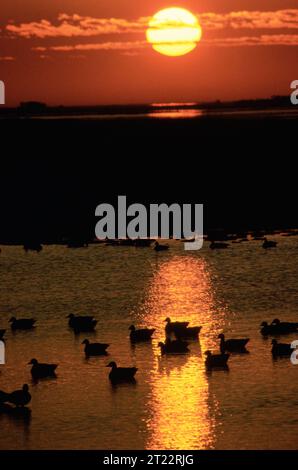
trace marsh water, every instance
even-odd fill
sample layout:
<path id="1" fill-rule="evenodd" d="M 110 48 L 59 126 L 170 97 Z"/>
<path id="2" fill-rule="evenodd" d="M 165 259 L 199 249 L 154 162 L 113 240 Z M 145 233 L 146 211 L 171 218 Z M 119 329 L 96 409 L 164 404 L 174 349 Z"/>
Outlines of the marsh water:
<path id="1" fill-rule="evenodd" d="M 120 247 L 93 245 L 86 249 L 68 249 L 64 246 L 45 246 L 41 254 L 25 253 L 21 246 L 2 246 L 0 261 L 0 328 L 8 327 L 8 318 L 26 316 L 38 319 L 35 331 L 13 333 L 8 329 L 6 336 L 6 364 L 0 367 L 0 389 L 12 391 L 28 382 L 32 396 L 29 414 L 0 414 L 0 449 L 297 449 L 298 417 L 298 366 L 292 365 L 289 358 L 272 361 L 270 340 L 263 339 L 259 332 L 260 321 L 277 318 L 298 322 L 298 237 L 273 236 L 278 242 L 277 249 L 263 250 L 260 240 L 233 244 L 226 250 L 210 250 L 207 242 L 201 251 L 185 252 L 181 241 L 170 241 L 170 251 L 157 253 L 148 248 Z M 199 342 L 190 343 L 191 354 L 186 355 L 161 357 L 157 342 L 164 339 L 164 320 L 168 315 L 174 320 L 189 320 L 191 324 L 203 326 Z M 249 354 L 231 356 L 228 371 L 205 372 L 203 352 L 207 349 L 218 350 L 218 335 L 222 331 L 229 337 L 249 337 Z M 109 369 L 104 366 L 113 359 L 120 365 L 138 367 L 136 384 L 124 384 L 113 387 L 108 380 Z M 66 316 L 70 313 L 95 315 L 98 322 L 95 334 L 74 335 L 68 327 Z M 57 378 L 32 383 L 28 362 L 35 357 L 40 361 L 58 363 Z M 152 343 L 130 346 L 128 327 L 132 324 L 157 328 Z M 85 360 L 81 343 L 85 338 L 110 343 L 109 356 Z M 288 342 L 297 338 L 297 334 L 282 338 Z"/>

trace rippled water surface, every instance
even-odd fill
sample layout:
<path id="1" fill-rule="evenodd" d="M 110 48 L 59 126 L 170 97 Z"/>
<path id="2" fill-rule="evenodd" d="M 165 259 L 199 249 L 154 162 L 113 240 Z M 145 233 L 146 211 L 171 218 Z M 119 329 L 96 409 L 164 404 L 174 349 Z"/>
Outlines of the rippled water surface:
<path id="1" fill-rule="evenodd" d="M 93 245 L 86 249 L 71 250 L 61 246 L 46 246 L 41 254 L 24 253 L 21 247 L 2 247 L 0 258 L 0 328 L 7 327 L 10 316 L 34 316 L 38 321 L 34 332 L 6 333 L 6 366 L 0 366 L 0 390 L 13 390 L 28 382 L 32 396 L 31 414 L 21 415 L 0 414 L 0 448 L 5 449 L 249 449 L 297 449 L 298 417 L 298 366 L 293 366 L 288 358 L 273 362 L 270 351 L 270 340 L 264 340 L 258 332 L 261 321 L 276 318 L 298 321 L 298 237 L 275 236 L 279 244 L 277 250 L 263 250 L 259 241 L 231 244 L 228 250 L 211 251 L 206 243 L 199 252 L 184 252 L 182 242 L 170 242 L 171 250 L 157 254 L 152 249 Z M 161 357 L 157 345 L 164 337 L 164 320 L 168 315 L 174 320 L 189 320 L 192 325 L 203 325 L 200 342 L 192 342 L 190 355 Z M 218 350 L 217 336 L 222 331 L 232 337 L 250 337 L 249 354 L 231 356 L 229 372 L 221 371 L 206 373 L 203 354 L 206 349 Z M 112 387 L 108 379 L 109 370 L 103 366 L 113 359 L 120 365 L 138 366 L 137 383 Z M 98 320 L 97 333 L 77 336 L 68 329 L 66 315 L 72 312 L 78 314 L 93 314 Z M 57 379 L 32 383 L 28 362 L 34 357 L 45 362 L 58 362 Z M 128 336 L 130 323 L 156 328 L 153 343 L 131 347 Z M 81 341 L 86 338 L 110 343 L 109 356 L 85 360 Z M 297 338 L 293 335 L 282 339 L 288 342 Z"/>

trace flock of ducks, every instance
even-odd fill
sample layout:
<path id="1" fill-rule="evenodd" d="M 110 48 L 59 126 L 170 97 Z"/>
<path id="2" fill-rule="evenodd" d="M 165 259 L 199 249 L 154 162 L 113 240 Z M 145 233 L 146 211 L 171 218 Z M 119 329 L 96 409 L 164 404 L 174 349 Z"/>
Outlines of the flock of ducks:
<path id="1" fill-rule="evenodd" d="M 165 320 L 165 342 L 157 343 L 162 355 L 167 354 L 184 354 L 190 352 L 189 345 L 189 340 L 198 340 L 202 326 L 189 326 L 189 322 L 172 322 L 168 316 Z M 228 369 L 228 361 L 232 353 L 244 354 L 249 352 L 246 348 L 250 338 L 232 339 L 226 339 L 222 332 L 218 335 L 219 343 L 219 353 L 213 353 L 208 350 L 204 353 L 206 357 L 205 364 L 207 370 L 220 369 Z M 21 409 L 31 402 L 29 387 L 26 383 L 21 389 L 11 392 L 0 391 L 0 408 L 9 404 Z M 278 319 L 274 319 L 270 324 L 262 321 L 260 333 L 263 337 L 274 336 L 279 336 L 291 333 L 298 332 L 298 323 L 290 322 L 282 322 Z M 108 377 L 113 384 L 120 382 L 135 382 L 135 376 L 138 370 L 136 367 L 118 367 L 116 362 L 112 361 L 105 366 L 111 369 Z M 93 316 L 77 316 L 71 313 L 68 317 L 68 325 L 76 334 L 93 331 L 98 323 Z M 56 377 L 56 370 L 59 364 L 49 364 L 41 363 L 35 358 L 28 363 L 31 367 L 32 378 L 36 380 L 51 377 Z M 82 342 L 86 358 L 97 356 L 106 356 L 110 345 L 106 343 L 91 343 L 87 338 Z M 133 344 L 141 342 L 151 341 L 153 335 L 156 330 L 147 328 L 137 329 L 132 324 L 129 328 L 130 334 L 130 340 Z M 280 343 L 274 337 L 271 350 L 273 358 L 290 356 L 293 351 L 290 344 Z M 36 320 L 32 318 L 28 319 L 17 319 L 13 317 L 9 320 L 12 331 L 34 329 Z M 1 339 L 5 334 L 5 330 L 0 330 Z"/>
<path id="2" fill-rule="evenodd" d="M 213 250 L 216 249 L 225 249 L 229 247 L 230 246 L 229 243 L 216 241 L 211 241 L 209 248 Z M 269 240 L 265 237 L 260 237 L 259 240 L 263 241 L 262 246 L 265 249 L 274 248 L 277 246 L 277 242 L 272 240 Z M 235 239 L 234 243 L 238 243 L 242 241 L 248 241 L 248 239 L 246 238 L 236 241 Z"/>
<path id="3" fill-rule="evenodd" d="M 150 248 L 153 244 L 153 249 L 157 252 L 168 251 L 170 247 L 169 245 L 164 243 L 162 244 L 154 239 L 142 239 L 138 238 L 136 239 L 106 239 L 105 244 L 109 246 L 129 246 L 145 248 Z M 25 252 L 34 251 L 38 253 L 42 252 L 43 246 L 38 242 L 26 242 L 23 246 Z M 259 237 L 254 237 L 253 240 L 263 241 L 262 246 L 264 249 L 273 248 L 277 247 L 277 242 L 272 240 L 268 240 L 264 235 Z M 70 240 L 67 244 L 67 248 L 88 248 L 89 244 L 86 240 Z M 230 244 L 222 241 L 218 241 L 211 239 L 210 243 L 209 248 L 213 250 L 219 249 L 219 250 L 228 248 Z M 232 243 L 248 242 L 250 240 L 246 237 L 245 238 L 233 239 Z M 193 239 L 182 239 L 183 242 L 188 241 L 195 241 L 194 237 Z"/>

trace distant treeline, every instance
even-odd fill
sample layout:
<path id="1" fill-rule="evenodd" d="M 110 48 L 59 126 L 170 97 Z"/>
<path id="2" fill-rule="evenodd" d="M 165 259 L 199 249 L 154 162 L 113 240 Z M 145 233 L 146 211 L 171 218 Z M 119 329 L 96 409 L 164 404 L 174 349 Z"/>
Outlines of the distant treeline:
<path id="1" fill-rule="evenodd" d="M 96 115 L 131 114 L 135 115 L 142 114 L 151 113 L 156 110 L 162 110 L 173 109 L 173 105 L 162 104 L 162 105 L 147 104 L 117 105 L 69 106 L 49 106 L 45 103 L 34 101 L 22 102 L 18 107 L 0 107 L 0 116 L 5 117 L 54 116 L 71 116 L 76 115 L 80 116 L 89 115 Z M 226 102 L 219 99 L 212 102 L 202 102 L 186 104 L 181 103 L 174 106 L 175 109 L 200 109 L 205 110 L 250 108 L 251 109 L 282 108 L 291 106 L 290 96 L 274 96 L 270 98 L 241 100 Z"/>

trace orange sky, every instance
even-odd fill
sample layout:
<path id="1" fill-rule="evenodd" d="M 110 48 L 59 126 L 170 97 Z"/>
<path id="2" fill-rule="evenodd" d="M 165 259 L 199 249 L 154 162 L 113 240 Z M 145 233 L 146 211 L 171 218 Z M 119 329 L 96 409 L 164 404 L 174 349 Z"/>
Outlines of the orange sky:
<path id="1" fill-rule="evenodd" d="M 298 0 L 182 0 L 178 1 L 160 0 L 143 1 L 138 0 L 14 0 L 1 0 L 0 15 L 0 79 L 6 83 L 6 103 L 13 106 L 24 100 L 39 100 L 51 104 L 104 104 L 182 101 L 205 101 L 263 97 L 268 97 L 275 94 L 290 94 L 290 83 L 298 77 Z M 168 6 L 180 6 L 188 9 L 198 16 L 203 29 L 203 37 L 196 50 L 186 56 L 174 58 L 158 55 L 145 41 L 146 20 L 157 11 Z"/>

